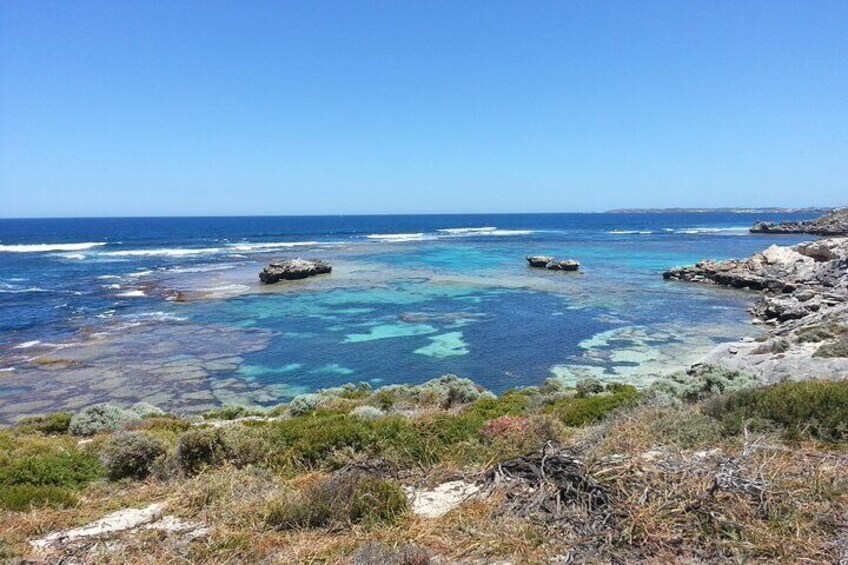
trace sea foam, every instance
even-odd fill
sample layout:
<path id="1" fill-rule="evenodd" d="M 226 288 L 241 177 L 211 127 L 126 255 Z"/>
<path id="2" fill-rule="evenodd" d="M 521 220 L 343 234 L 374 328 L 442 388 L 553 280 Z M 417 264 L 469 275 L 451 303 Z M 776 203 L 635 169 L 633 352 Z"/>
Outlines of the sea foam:
<path id="1" fill-rule="evenodd" d="M 397 233 L 395 234 L 371 234 L 366 236 L 367 239 L 380 241 L 391 242 L 423 241 L 427 238 L 424 233 Z"/>
<path id="2" fill-rule="evenodd" d="M 251 243 L 228 244 L 227 249 L 236 252 L 258 252 L 289 248 L 314 246 L 321 245 L 316 241 L 305 241 L 303 242 L 273 242 Z"/>
<path id="3" fill-rule="evenodd" d="M 163 248 L 161 249 L 145 249 L 133 250 L 113 251 L 100 253 L 100 255 L 114 257 L 153 257 L 158 256 L 175 257 L 216 254 L 221 252 L 221 248 Z"/>
<path id="4" fill-rule="evenodd" d="M 0 252 L 17 253 L 33 253 L 56 252 L 66 252 L 81 251 L 103 246 L 105 246 L 106 242 L 86 242 L 84 243 L 32 244 L 10 245 L 0 245 Z"/>

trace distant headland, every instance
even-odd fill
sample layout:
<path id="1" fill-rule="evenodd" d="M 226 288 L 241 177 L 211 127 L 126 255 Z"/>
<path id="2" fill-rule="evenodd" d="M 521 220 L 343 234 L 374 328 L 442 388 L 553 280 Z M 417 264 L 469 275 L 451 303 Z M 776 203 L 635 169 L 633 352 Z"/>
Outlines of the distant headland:
<path id="1" fill-rule="evenodd" d="M 779 207 L 743 208 L 731 208 L 725 207 L 723 208 L 628 208 L 608 210 L 606 213 L 615 214 L 654 214 L 663 213 L 672 214 L 715 213 L 727 213 L 750 214 L 758 213 L 765 214 L 772 214 L 787 213 L 798 214 L 802 213 L 807 214 L 823 214 L 832 211 L 832 207 L 783 208 Z"/>

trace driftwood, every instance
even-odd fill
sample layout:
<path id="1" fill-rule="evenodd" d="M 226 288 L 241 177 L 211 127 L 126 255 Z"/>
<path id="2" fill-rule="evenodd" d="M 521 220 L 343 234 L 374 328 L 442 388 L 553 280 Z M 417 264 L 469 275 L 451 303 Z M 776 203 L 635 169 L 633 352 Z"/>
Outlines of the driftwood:
<path id="1" fill-rule="evenodd" d="M 483 478 L 491 491 L 503 489 L 505 497 L 504 513 L 524 517 L 543 523 L 565 522 L 580 535 L 590 535 L 606 527 L 611 519 L 609 493 L 590 476 L 585 473 L 581 461 L 550 444 L 538 453 L 506 461 L 489 470 Z"/>

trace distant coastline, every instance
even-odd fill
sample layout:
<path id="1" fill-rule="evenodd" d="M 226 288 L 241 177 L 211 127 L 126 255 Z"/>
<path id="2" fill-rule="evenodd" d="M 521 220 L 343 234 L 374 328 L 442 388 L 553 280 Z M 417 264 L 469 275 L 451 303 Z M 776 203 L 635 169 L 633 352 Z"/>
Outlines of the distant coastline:
<path id="1" fill-rule="evenodd" d="M 609 210 L 603 213 L 614 214 L 673 214 L 716 213 L 759 214 L 823 214 L 832 211 L 833 207 L 784 208 L 778 207 L 744 208 L 726 208 L 626 208 Z"/>

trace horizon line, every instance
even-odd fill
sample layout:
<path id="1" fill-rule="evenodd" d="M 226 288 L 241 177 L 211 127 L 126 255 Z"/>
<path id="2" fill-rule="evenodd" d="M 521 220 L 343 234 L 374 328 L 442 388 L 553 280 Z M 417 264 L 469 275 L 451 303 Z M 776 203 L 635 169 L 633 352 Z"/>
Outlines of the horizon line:
<path id="1" fill-rule="evenodd" d="M 840 206 L 729 206 L 707 207 L 678 207 L 630 207 L 616 208 L 599 211 L 518 212 L 420 212 L 322 213 L 255 214 L 247 213 L 225 214 L 185 214 L 163 215 L 115 215 L 22 216 L 0 217 L 0 221 L 15 220 L 56 220 L 131 219 L 181 219 L 204 218 L 274 218 L 297 217 L 362 217 L 385 216 L 483 216 L 506 215 L 549 215 L 572 214 L 588 215 L 634 213 L 667 213 L 671 212 L 690 213 L 706 213 L 722 211 L 740 213 L 782 213 L 796 213 L 826 211 L 836 209 Z"/>

